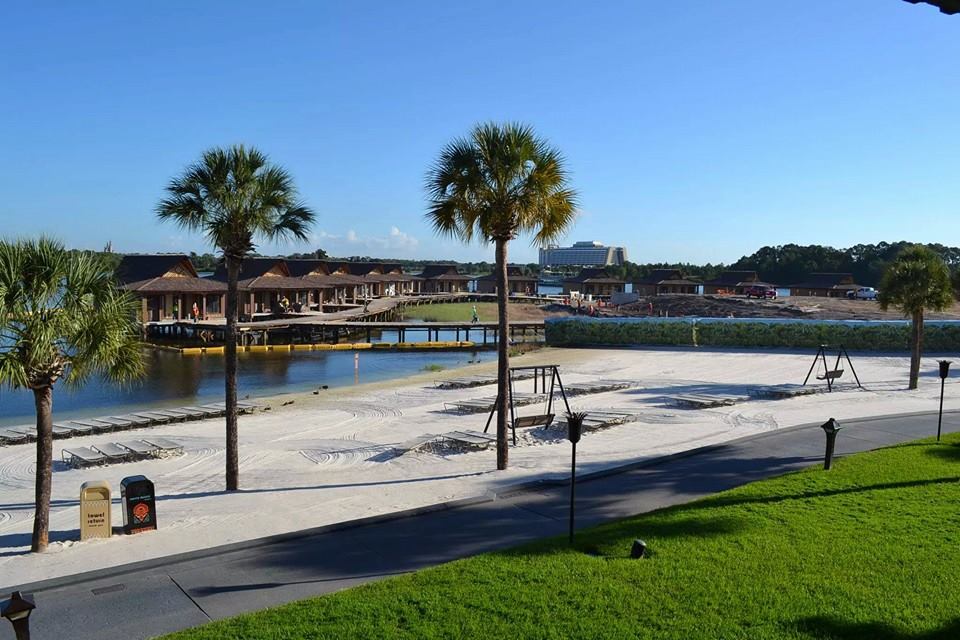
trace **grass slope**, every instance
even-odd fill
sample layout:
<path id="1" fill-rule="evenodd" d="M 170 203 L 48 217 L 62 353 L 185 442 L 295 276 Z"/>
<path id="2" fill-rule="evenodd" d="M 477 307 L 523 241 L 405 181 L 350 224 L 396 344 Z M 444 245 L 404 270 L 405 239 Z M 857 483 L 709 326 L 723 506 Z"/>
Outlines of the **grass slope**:
<path id="1" fill-rule="evenodd" d="M 469 322 L 472 318 L 472 308 L 475 303 L 442 303 L 440 304 L 431 304 L 407 308 L 404 313 L 405 319 L 416 319 L 431 322 Z M 495 302 L 480 302 L 476 304 L 479 317 L 481 322 L 497 322 L 497 307 Z"/>
<path id="2" fill-rule="evenodd" d="M 960 638 L 960 437 L 953 435 L 940 446 L 924 441 L 841 459 L 830 472 L 814 469 L 759 482 L 692 503 L 643 515 L 578 533 L 578 550 L 557 539 L 459 561 L 416 573 L 171 635 L 180 640 L 217 638 L 596 638 L 740 639 L 941 640 Z M 627 556 L 633 538 L 644 537 L 653 555 L 637 562 Z"/>

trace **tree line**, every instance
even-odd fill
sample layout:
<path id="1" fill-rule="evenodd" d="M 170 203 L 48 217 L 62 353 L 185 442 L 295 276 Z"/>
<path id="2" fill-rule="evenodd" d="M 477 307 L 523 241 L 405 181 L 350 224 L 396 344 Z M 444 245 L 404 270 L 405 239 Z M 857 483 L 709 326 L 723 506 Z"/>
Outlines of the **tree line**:
<path id="1" fill-rule="evenodd" d="M 891 243 L 859 244 L 843 249 L 819 245 L 806 245 L 788 244 L 776 246 L 765 246 L 748 256 L 744 256 L 732 264 L 660 263 L 639 264 L 628 262 L 621 266 L 607 267 L 607 274 L 629 281 L 634 281 L 647 275 L 656 269 L 679 269 L 686 276 L 702 280 L 710 280 L 726 270 L 744 270 L 757 271 L 765 281 L 784 286 L 803 282 L 812 272 L 851 273 L 855 282 L 865 286 L 879 286 L 884 274 L 900 253 L 914 244 L 906 241 L 899 241 Z M 960 285 L 960 248 L 931 243 L 922 245 L 941 258 L 953 274 L 954 282 Z"/>

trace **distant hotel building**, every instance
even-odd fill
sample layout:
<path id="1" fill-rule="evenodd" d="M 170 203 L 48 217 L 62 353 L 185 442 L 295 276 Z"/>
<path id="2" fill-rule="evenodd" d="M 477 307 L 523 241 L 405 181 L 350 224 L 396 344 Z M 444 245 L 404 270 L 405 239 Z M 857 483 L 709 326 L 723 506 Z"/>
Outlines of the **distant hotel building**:
<path id="1" fill-rule="evenodd" d="M 599 242 L 593 241 L 580 241 L 569 247 L 560 247 L 556 245 L 550 245 L 539 250 L 539 263 L 541 267 L 572 265 L 577 266 L 595 266 L 622 265 L 626 259 L 626 250 L 622 247 L 608 247 Z"/>

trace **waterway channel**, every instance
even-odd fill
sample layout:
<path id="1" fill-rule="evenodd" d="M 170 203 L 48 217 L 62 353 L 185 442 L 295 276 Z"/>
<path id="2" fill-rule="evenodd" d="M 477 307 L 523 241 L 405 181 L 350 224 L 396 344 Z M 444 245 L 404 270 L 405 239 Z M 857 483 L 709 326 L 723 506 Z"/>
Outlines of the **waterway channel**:
<path id="1" fill-rule="evenodd" d="M 238 389 L 240 397 L 249 396 L 253 398 L 284 393 L 312 390 L 326 384 L 331 389 L 363 383 L 397 379 L 437 367 L 447 369 L 496 358 L 494 351 L 412 351 L 408 352 L 370 351 L 293 351 L 295 352 L 239 353 Z M 223 401 L 224 357 L 219 355 L 190 356 L 168 351 L 148 350 L 146 354 L 148 373 L 144 380 L 122 387 L 95 378 L 79 389 L 71 389 L 60 383 L 54 391 L 54 420 L 112 415 L 154 407 L 177 406 Z M 31 392 L 0 388 L 0 426 L 32 423 L 34 414 L 33 396 Z M 358 357 L 358 367 L 355 372 L 355 352 Z"/>

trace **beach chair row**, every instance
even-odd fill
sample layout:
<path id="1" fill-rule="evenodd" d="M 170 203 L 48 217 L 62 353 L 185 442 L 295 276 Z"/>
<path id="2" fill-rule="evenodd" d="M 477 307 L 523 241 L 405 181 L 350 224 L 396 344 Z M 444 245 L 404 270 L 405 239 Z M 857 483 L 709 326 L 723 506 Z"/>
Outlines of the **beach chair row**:
<path id="1" fill-rule="evenodd" d="M 636 385 L 630 381 L 607 380 L 601 380 L 594 382 L 590 382 L 574 383 L 565 385 L 564 390 L 567 396 L 571 397 L 580 395 L 595 394 L 627 389 Z"/>
<path id="2" fill-rule="evenodd" d="M 457 413 L 477 413 L 488 412 L 492 410 L 496 402 L 497 396 L 489 396 L 481 398 L 444 402 L 444 410 Z M 539 402 L 546 402 L 546 395 L 542 394 L 522 393 L 515 393 L 513 396 L 513 402 L 514 406 L 522 406 L 532 404 Z"/>
<path id="3" fill-rule="evenodd" d="M 436 388 L 443 389 L 462 389 L 495 384 L 497 381 L 497 376 L 490 376 L 476 375 L 442 380 L 435 383 Z M 534 374 L 531 370 L 530 372 L 518 372 L 513 375 L 513 381 L 525 380 L 533 378 Z"/>
<path id="4" fill-rule="evenodd" d="M 197 406 L 191 406 L 172 409 L 159 409 L 112 416 L 99 417 L 94 419 L 75 420 L 53 423 L 53 435 L 55 439 L 75 437 L 153 426 L 171 423 L 205 419 L 223 416 L 226 412 L 224 402 Z M 0 429 L 0 444 L 6 445 L 37 441 L 37 431 L 35 426 L 17 426 Z M 238 402 L 239 413 L 249 413 L 260 407 L 256 404 L 247 402 Z"/>
<path id="5" fill-rule="evenodd" d="M 159 458 L 183 453 L 183 445 L 169 439 L 158 437 L 152 437 L 147 439 L 113 442 L 82 447 L 64 448 L 61 452 L 61 457 L 64 463 L 73 468 L 80 468 L 98 465 L 133 461 L 151 458 Z"/>

